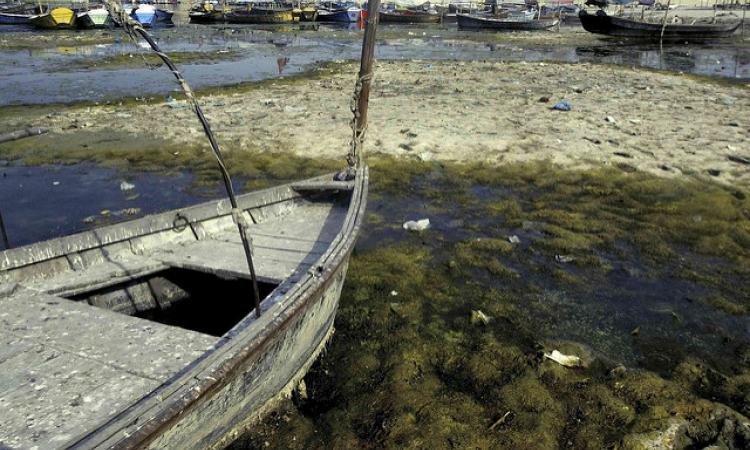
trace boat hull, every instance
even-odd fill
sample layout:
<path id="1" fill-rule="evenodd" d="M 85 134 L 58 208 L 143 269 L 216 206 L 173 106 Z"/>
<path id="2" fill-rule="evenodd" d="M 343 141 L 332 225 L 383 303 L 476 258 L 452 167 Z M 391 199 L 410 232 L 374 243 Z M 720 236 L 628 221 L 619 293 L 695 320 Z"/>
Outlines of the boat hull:
<path id="1" fill-rule="evenodd" d="M 441 14 L 436 13 L 414 12 L 403 13 L 401 12 L 389 12 L 381 11 L 379 14 L 379 21 L 382 23 L 407 23 L 411 24 L 424 23 L 440 23 L 442 19 Z"/>
<path id="2" fill-rule="evenodd" d="M 318 21 L 345 23 L 356 23 L 362 21 L 364 18 L 362 9 L 352 8 L 351 9 L 328 11 L 319 11 L 318 17 Z"/>
<path id="3" fill-rule="evenodd" d="M 259 318 L 249 314 L 202 355 L 157 388 L 115 416 L 65 445 L 74 448 L 221 448 L 260 418 L 281 399 L 287 397 L 315 360 L 332 334 L 334 321 L 350 258 L 365 212 L 368 179 L 367 168 L 361 168 L 348 188 L 346 212 L 336 235 L 309 268 L 283 282 L 262 302 L 263 315 Z M 283 186 L 237 198 L 243 210 L 252 202 L 255 206 L 253 220 L 272 214 L 283 214 L 285 202 L 293 200 L 300 187 Z M 189 226 L 208 231 L 196 216 L 215 215 L 218 210 L 231 223 L 228 207 L 224 201 L 217 204 L 207 204 L 181 211 L 182 217 L 191 217 Z M 172 212 L 98 234 L 105 240 L 112 232 L 122 239 L 148 223 L 152 229 L 163 221 L 168 224 L 174 216 Z M 342 193 L 337 186 L 323 188 L 335 196 Z M 158 233 L 177 233 L 174 223 Z"/>
<path id="4" fill-rule="evenodd" d="M 76 27 L 84 29 L 89 29 L 108 28 L 113 24 L 109 14 L 106 10 L 93 10 L 78 14 L 76 20 Z"/>
<path id="5" fill-rule="evenodd" d="M 152 27 L 157 21 L 156 9 L 150 8 L 144 8 L 143 6 L 136 9 L 131 13 L 131 17 L 145 27 Z"/>
<path id="6" fill-rule="evenodd" d="M 200 11 L 191 11 L 189 14 L 190 21 L 193 23 L 209 23 L 224 22 L 224 13 L 214 11 L 210 12 Z"/>
<path id="7" fill-rule="evenodd" d="M 603 13 L 591 14 L 581 11 L 579 18 L 584 29 L 592 33 L 611 36 L 653 40 L 658 40 L 662 38 L 662 24 L 641 22 L 623 18 L 609 16 Z M 731 37 L 740 26 L 741 22 L 727 24 L 686 25 L 682 24 L 667 24 L 664 28 L 663 40 L 701 40 Z"/>
<path id="8" fill-rule="evenodd" d="M 278 24 L 293 23 L 294 19 L 293 14 L 291 9 L 287 10 L 267 10 L 254 8 L 249 11 L 236 11 L 226 15 L 226 21 L 230 23 L 264 24 Z"/>
<path id="9" fill-rule="evenodd" d="M 522 20 L 496 19 L 460 14 L 456 15 L 459 28 L 466 29 L 482 29 L 504 31 L 543 31 L 557 25 L 557 20 Z"/>
<path id="10" fill-rule="evenodd" d="M 22 14 L 6 13 L 0 13 L 0 25 L 12 25 L 31 24 L 30 20 L 33 15 Z"/>
<path id="11" fill-rule="evenodd" d="M 37 15 L 30 18 L 30 22 L 34 27 L 42 29 L 69 29 L 73 27 L 75 22 L 75 14 L 72 9 L 64 8 L 55 8 L 45 14 Z"/>

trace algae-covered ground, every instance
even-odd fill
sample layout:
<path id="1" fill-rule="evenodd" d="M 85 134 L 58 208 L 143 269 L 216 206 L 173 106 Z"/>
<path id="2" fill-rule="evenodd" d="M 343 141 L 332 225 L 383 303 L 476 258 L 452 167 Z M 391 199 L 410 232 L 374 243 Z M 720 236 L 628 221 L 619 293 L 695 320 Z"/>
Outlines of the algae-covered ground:
<path id="1" fill-rule="evenodd" d="M 702 182 L 669 180 L 612 169 L 574 171 L 547 164 L 492 167 L 416 163 L 379 158 L 372 161 L 373 189 L 368 222 L 353 258 L 336 323 L 337 332 L 325 354 L 305 379 L 305 392 L 234 444 L 231 448 L 643 448 L 650 439 L 674 440 L 679 448 L 700 448 L 714 442 L 738 449 L 750 445 L 750 429 L 743 414 L 750 414 L 750 366 L 747 311 L 750 301 L 750 231 L 750 203 L 747 192 Z M 586 367 L 566 368 L 543 357 L 554 349 L 581 357 Z M 433 227 L 414 234 L 400 228 L 402 220 L 430 217 Z M 480 310 L 489 320 L 476 320 Z"/>
<path id="2" fill-rule="evenodd" d="M 750 414 L 750 346 L 748 328 L 750 261 L 750 193 L 743 189 L 696 179 L 668 179 L 620 168 L 570 169 L 549 163 L 496 165 L 420 161 L 373 153 L 369 159 L 372 177 L 367 221 L 352 259 L 336 322 L 336 333 L 325 353 L 305 379 L 305 391 L 248 432 L 231 448 L 475 448 L 643 448 L 651 440 L 673 440 L 679 448 L 696 448 L 716 442 L 738 449 L 750 444 L 746 415 Z M 46 156 L 68 164 L 84 159 L 125 169 L 169 170 L 192 168 L 208 184 L 218 181 L 213 162 L 202 149 L 131 139 L 132 145 L 117 144 L 125 137 L 114 135 L 112 141 Z M 231 172 L 249 179 L 248 187 L 259 187 L 335 169 L 343 161 L 250 151 L 229 153 Z M 0 148 L 0 158 L 25 158 L 26 163 L 46 162 L 32 151 L 35 138 Z M 582 367 L 567 368 L 543 357 L 553 350 L 582 358 Z M 432 228 L 418 233 L 403 231 L 403 221 L 430 217 Z"/>
<path id="3" fill-rule="evenodd" d="M 750 448 L 750 235 L 748 86 L 622 67 L 539 63 L 410 61 L 379 63 L 372 96 L 368 140 L 371 187 L 366 223 L 351 262 L 336 321 L 336 333 L 294 397 L 232 444 L 231 448 L 663 448 Z M 348 139 L 349 102 L 355 66 L 336 62 L 304 76 L 201 91 L 200 99 L 226 152 L 228 168 L 251 189 L 339 169 Z M 92 162 L 124 170 L 191 170 L 200 186 L 218 183 L 215 165 L 190 110 L 182 103 L 128 101 L 99 105 L 16 107 L 0 109 L 0 132 L 33 125 L 51 128 L 49 134 L 0 145 L 0 159 L 20 160 L 27 164 Z M 579 367 L 565 367 L 544 356 L 555 350 L 581 359 Z M 433 224 L 424 232 L 407 232 L 401 223 L 425 217 Z M 551 106 L 564 98 L 573 103 L 571 112 L 552 111 Z"/>

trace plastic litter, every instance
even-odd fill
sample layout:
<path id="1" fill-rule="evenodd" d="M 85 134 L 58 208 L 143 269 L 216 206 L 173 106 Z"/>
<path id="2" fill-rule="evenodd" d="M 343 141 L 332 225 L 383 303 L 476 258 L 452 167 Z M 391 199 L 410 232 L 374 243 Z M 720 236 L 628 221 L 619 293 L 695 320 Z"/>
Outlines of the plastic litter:
<path id="1" fill-rule="evenodd" d="M 566 367 L 582 367 L 582 360 L 578 356 L 572 355 L 566 355 L 562 353 L 557 350 L 554 350 L 550 353 L 544 353 L 544 357 Z"/>
<path id="2" fill-rule="evenodd" d="M 552 108 L 553 110 L 564 111 L 571 111 L 572 109 L 572 105 L 569 101 L 565 100 L 562 100 L 554 105 Z"/>
<path id="3" fill-rule="evenodd" d="M 408 221 L 403 224 L 403 229 L 411 231 L 421 231 L 425 230 L 430 227 L 430 222 L 428 218 L 415 221 Z"/>

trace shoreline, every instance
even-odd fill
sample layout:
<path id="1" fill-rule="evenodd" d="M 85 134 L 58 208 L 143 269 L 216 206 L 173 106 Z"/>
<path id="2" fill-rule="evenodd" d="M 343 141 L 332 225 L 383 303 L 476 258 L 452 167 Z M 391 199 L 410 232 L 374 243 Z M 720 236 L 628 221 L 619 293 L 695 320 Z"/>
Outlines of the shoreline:
<path id="1" fill-rule="evenodd" d="M 586 64 L 475 62 L 414 60 L 409 62 L 379 61 L 371 100 L 372 108 L 367 144 L 370 152 L 429 161 L 480 162 L 496 165 L 519 162 L 548 161 L 569 169 L 614 166 L 626 171 L 636 170 L 669 177 L 687 175 L 710 179 L 726 185 L 750 186 L 750 170 L 741 161 L 750 157 L 750 126 L 742 112 L 750 108 L 750 90 L 744 85 L 709 83 L 695 77 L 649 70 Z M 244 84 L 233 89 L 210 88 L 201 91 L 201 101 L 217 136 L 228 154 L 250 151 L 290 153 L 302 157 L 334 159 L 345 155 L 349 140 L 349 101 L 356 68 L 353 62 L 341 61 L 320 65 L 299 75 Z M 140 140 L 152 139 L 168 143 L 169 147 L 201 147 L 203 135 L 189 108 L 180 100 L 169 104 L 161 102 L 100 105 L 9 107 L 4 123 L 9 131 L 31 124 L 51 129 L 50 134 L 0 146 L 5 151 L 34 146 L 40 155 L 49 152 L 52 161 L 73 148 L 78 156 L 98 150 L 95 144 L 111 133 L 116 138 L 106 146 L 116 147 L 131 136 Z M 554 104 L 565 98 L 574 106 L 569 112 L 551 110 Z"/>

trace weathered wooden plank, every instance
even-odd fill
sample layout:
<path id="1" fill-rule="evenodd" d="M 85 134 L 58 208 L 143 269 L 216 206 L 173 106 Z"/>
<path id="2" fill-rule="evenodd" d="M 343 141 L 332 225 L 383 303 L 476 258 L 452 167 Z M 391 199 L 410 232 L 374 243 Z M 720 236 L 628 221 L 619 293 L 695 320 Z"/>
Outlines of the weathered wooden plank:
<path id="1" fill-rule="evenodd" d="M 69 440 L 89 428 L 102 417 L 111 417 L 154 388 L 161 382 L 138 376 L 98 361 L 41 346 L 34 351 L 25 353 L 1 365 L 2 374 L 0 380 L 12 382 L 12 387 L 0 393 L 0 407 L 3 419 L 0 423 L 0 442 L 12 448 L 60 448 Z M 4 389 L 9 383 L 3 383 Z"/>
<path id="2" fill-rule="evenodd" d="M 70 296 L 76 295 L 82 292 L 91 291 L 122 283 L 132 279 L 163 270 L 167 268 L 166 264 L 141 256 L 131 255 L 127 258 L 122 258 L 91 265 L 84 269 L 73 271 L 65 271 L 51 278 L 27 281 L 24 285 L 46 293 Z"/>
<path id="3" fill-rule="evenodd" d="M 33 291 L 21 287 L 11 296 L 0 299 L 0 328 L 8 334 L 61 351 L 65 351 L 115 367 L 119 367 L 128 372 L 152 379 L 166 379 L 215 343 L 217 339 L 211 336 L 117 313 L 85 304 Z"/>
<path id="4" fill-rule="evenodd" d="M 226 277 L 249 278 L 250 274 L 241 244 L 234 242 L 210 240 L 196 242 L 188 245 L 166 248 L 151 254 L 150 257 L 172 267 L 204 272 Z M 258 279 L 262 281 L 277 284 L 290 276 L 299 270 L 304 270 L 317 259 L 317 254 L 290 251 L 286 252 L 257 248 L 254 255 L 255 268 Z"/>

